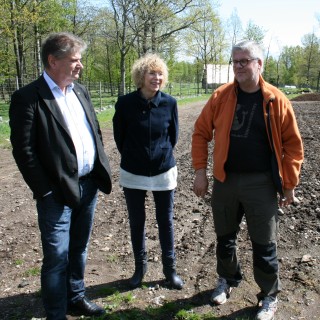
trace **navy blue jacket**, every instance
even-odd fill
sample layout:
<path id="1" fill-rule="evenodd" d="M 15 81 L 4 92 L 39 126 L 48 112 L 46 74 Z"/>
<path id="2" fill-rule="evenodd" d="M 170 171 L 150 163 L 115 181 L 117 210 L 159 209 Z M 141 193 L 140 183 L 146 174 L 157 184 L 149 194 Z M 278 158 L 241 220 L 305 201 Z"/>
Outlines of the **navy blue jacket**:
<path id="1" fill-rule="evenodd" d="M 121 155 L 121 168 L 133 174 L 147 176 L 154 176 L 165 172 L 176 165 L 173 151 L 178 139 L 178 119 L 177 102 L 173 97 L 160 91 L 158 91 L 155 97 L 149 102 L 141 96 L 139 90 L 118 98 L 115 107 L 115 113 L 113 119 L 113 126 L 114 138 L 118 149 Z"/>

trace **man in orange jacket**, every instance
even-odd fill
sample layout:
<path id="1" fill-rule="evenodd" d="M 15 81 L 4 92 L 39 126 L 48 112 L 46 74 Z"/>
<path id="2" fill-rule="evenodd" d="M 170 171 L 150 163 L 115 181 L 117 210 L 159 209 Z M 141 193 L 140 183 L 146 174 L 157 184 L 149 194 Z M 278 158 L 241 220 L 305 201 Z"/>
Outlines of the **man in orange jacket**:
<path id="1" fill-rule="evenodd" d="M 192 138 L 192 159 L 195 172 L 194 189 L 195 195 L 203 197 L 208 191 L 208 182 L 206 171 L 208 160 L 208 144 L 214 137 L 212 206 L 217 243 L 216 253 L 217 261 L 218 284 L 211 296 L 211 301 L 218 305 L 226 302 L 233 288 L 239 286 L 242 276 L 236 253 L 236 241 L 242 216 L 245 215 L 253 250 L 254 279 L 260 288 L 258 298 L 261 303 L 256 319 L 261 320 L 273 320 L 277 306 L 277 295 L 281 289 L 279 277 L 276 239 L 278 220 L 278 206 L 286 206 L 296 201 L 294 190 L 298 183 L 303 156 L 303 145 L 292 106 L 284 94 L 262 78 L 263 64 L 263 52 L 259 44 L 252 41 L 242 41 L 232 47 L 232 63 L 235 76 L 234 82 L 223 85 L 214 92 L 196 121 Z"/>

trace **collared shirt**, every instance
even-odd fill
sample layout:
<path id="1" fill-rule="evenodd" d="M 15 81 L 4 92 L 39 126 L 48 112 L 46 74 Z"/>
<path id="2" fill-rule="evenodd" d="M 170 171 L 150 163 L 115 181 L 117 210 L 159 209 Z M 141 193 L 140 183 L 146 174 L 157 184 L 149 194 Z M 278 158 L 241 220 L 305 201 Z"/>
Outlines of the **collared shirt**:
<path id="1" fill-rule="evenodd" d="M 78 173 L 79 177 L 83 176 L 91 172 L 93 168 L 96 155 L 96 149 L 92 131 L 83 108 L 81 104 L 73 90 L 75 84 L 71 83 L 67 88 L 65 95 L 60 88 L 49 76 L 45 71 L 44 73 L 44 78 L 48 84 L 56 100 L 67 126 L 76 150 L 78 167 Z"/>

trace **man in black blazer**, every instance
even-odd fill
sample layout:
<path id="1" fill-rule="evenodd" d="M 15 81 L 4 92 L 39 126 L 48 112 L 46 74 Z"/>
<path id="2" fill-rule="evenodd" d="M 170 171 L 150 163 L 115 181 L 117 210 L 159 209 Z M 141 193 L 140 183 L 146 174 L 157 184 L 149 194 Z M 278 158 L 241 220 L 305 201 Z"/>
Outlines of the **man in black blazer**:
<path id="1" fill-rule="evenodd" d="M 68 33 L 53 33 L 42 44 L 42 60 L 45 70 L 40 78 L 15 92 L 12 96 L 9 112 L 13 153 L 17 165 L 33 194 L 36 201 L 43 253 L 43 261 L 41 273 L 41 290 L 47 320 L 65 320 L 68 306 L 87 316 L 98 316 L 104 314 L 105 310 L 87 299 L 85 293 L 84 276 L 88 245 L 92 227 L 97 197 L 98 189 L 105 193 L 110 193 L 112 187 L 109 163 L 104 150 L 101 132 L 87 89 L 76 82 L 83 67 L 81 60 L 82 52 L 86 49 L 86 45 L 80 38 Z"/>

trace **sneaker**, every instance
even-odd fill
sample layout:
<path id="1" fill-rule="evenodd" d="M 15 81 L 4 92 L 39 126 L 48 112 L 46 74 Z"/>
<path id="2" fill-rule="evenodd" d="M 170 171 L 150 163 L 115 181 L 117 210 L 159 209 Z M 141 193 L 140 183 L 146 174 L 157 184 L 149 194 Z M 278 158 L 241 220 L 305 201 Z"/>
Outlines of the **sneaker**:
<path id="1" fill-rule="evenodd" d="M 217 286 L 214 290 L 211 296 L 210 301 L 217 305 L 220 305 L 226 303 L 228 298 L 230 297 L 230 294 L 232 290 L 232 287 L 227 283 L 226 279 L 222 278 L 219 278 L 218 281 Z"/>
<path id="2" fill-rule="evenodd" d="M 262 301 L 262 305 L 257 314 L 255 319 L 258 320 L 271 320 L 275 319 L 274 316 L 277 309 L 277 305 L 278 301 L 277 297 L 267 296 Z"/>

